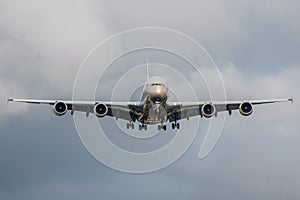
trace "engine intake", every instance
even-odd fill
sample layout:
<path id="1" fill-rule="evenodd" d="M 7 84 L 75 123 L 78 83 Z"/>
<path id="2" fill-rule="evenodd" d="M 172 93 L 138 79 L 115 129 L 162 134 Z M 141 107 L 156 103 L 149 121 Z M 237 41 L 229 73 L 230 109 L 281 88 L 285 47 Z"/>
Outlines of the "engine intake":
<path id="1" fill-rule="evenodd" d="M 94 108 L 94 112 L 97 117 L 103 117 L 107 114 L 108 110 L 108 109 L 107 105 L 102 103 L 99 103 L 95 105 Z"/>
<path id="2" fill-rule="evenodd" d="M 62 102 L 56 102 L 54 105 L 53 109 L 54 113 L 58 116 L 60 116 L 64 115 L 67 111 L 67 107 L 66 103 Z"/>
<path id="3" fill-rule="evenodd" d="M 205 104 L 204 104 L 201 109 L 201 112 L 204 117 L 209 118 L 213 116 L 214 114 L 215 116 L 216 111 L 215 106 L 213 104 L 209 103 Z"/>
<path id="4" fill-rule="evenodd" d="M 243 116 L 247 116 L 251 115 L 253 111 L 253 107 L 251 103 L 249 102 L 244 102 L 242 103 L 241 103 L 239 107 L 239 111 Z"/>

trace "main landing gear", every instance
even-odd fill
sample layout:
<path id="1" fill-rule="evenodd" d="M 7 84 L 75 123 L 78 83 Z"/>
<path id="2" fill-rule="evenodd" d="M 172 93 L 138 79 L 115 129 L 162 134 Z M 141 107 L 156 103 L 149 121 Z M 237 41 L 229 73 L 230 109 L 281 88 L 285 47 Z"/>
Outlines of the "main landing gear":
<path id="1" fill-rule="evenodd" d="M 162 125 L 158 125 L 158 130 L 164 129 L 162 130 L 166 131 L 166 125 L 160 124 Z"/>
<path id="2" fill-rule="evenodd" d="M 159 125 L 158 126 L 158 130 L 162 130 L 161 129 L 165 131 L 167 130 L 167 128 L 165 124 L 161 124 Z M 178 123 L 172 123 L 172 129 L 180 129 L 180 124 Z M 139 126 L 139 130 L 146 130 L 147 132 L 147 125 L 143 124 L 140 124 Z M 134 123 L 132 122 L 128 123 L 127 124 L 127 129 L 134 129 Z"/>
<path id="3" fill-rule="evenodd" d="M 127 122 L 126 128 L 129 129 L 134 129 L 134 123 L 132 122 L 128 123 Z M 139 125 L 139 130 L 143 130 L 143 129 L 147 131 L 147 125 L 143 124 Z"/>
<path id="4" fill-rule="evenodd" d="M 172 129 L 176 129 L 175 128 L 179 129 L 180 128 L 180 124 L 178 123 L 172 123 Z"/>
<path id="5" fill-rule="evenodd" d="M 180 124 L 178 123 L 172 123 L 172 129 L 180 129 Z M 158 130 L 164 129 L 162 130 L 166 131 L 167 127 L 166 129 L 166 125 L 160 124 L 162 125 L 158 125 Z"/>
<path id="6" fill-rule="evenodd" d="M 131 123 L 127 123 L 127 129 L 131 128 L 134 129 L 134 123 L 130 122 Z"/>

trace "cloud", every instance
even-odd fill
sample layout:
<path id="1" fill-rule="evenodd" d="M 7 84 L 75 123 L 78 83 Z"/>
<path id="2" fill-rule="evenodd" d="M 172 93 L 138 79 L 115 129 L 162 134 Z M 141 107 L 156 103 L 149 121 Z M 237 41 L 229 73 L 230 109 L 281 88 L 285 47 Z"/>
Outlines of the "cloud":
<path id="1" fill-rule="evenodd" d="M 299 80 L 300 72 L 299 68 L 294 67 L 288 68 L 282 71 L 276 72 L 270 72 L 270 74 L 259 76 L 248 76 L 242 72 L 233 64 L 229 63 L 228 67 L 223 67 L 222 71 L 222 75 L 224 80 L 226 91 L 228 99 L 234 100 L 235 99 L 243 99 L 247 100 L 258 99 L 277 99 L 288 98 L 293 97 L 295 100 L 293 105 L 286 103 L 278 103 L 270 105 L 260 106 L 256 106 L 254 109 L 254 114 L 257 110 L 258 113 L 254 115 L 258 122 L 264 123 L 268 122 L 269 123 L 279 124 L 285 122 L 289 125 L 296 125 L 298 120 L 298 115 L 297 110 L 300 110 L 300 105 L 296 100 L 300 98 L 299 93 Z"/>
<path id="2" fill-rule="evenodd" d="M 1 101 L 0 106 L 1 110 L 8 108 L 4 103 L 8 97 L 23 98 L 58 98 L 71 97 L 73 84 L 78 68 L 85 57 L 90 50 L 107 36 L 107 29 L 99 17 L 96 9 L 93 5 L 92 1 L 76 1 L 67 0 L 63 1 L 29 1 L 25 2 L 19 1 L 1 1 L 0 6 L 0 28 L 1 32 L 0 49 L 0 55 Z M 14 105 L 12 109 L 17 112 L 20 107 Z"/>
<path id="3" fill-rule="evenodd" d="M 38 198 L 46 199 L 61 198 L 81 199 L 86 196 L 97 199 L 109 197 L 138 199 L 142 198 L 157 199 L 164 197 L 175 199 L 190 198 L 190 199 L 223 199 L 299 199 L 299 163 L 298 159 L 299 145 L 299 102 L 299 44 L 300 28 L 296 22 L 299 17 L 299 2 L 291 0 L 285 1 L 223 1 L 219 0 L 207 1 L 133 1 L 129 2 L 109 0 L 95 1 L 30 1 L 2 0 L 0 6 L 0 118 L 9 117 L 1 126 L 0 142 L 1 168 L 0 194 L 3 199 Z M 255 107 L 253 115 L 245 118 L 236 113 L 227 119 L 221 139 L 212 153 L 204 160 L 198 160 L 197 156 L 203 135 L 199 134 L 191 149 L 174 165 L 158 172 L 138 176 L 118 173 L 103 166 L 90 157 L 74 133 L 73 123 L 68 116 L 57 118 L 46 112 L 39 115 L 38 108 L 28 107 L 23 104 L 6 104 L 7 97 L 54 98 L 67 98 L 71 96 L 74 78 L 81 61 L 92 47 L 112 33 L 141 26 L 159 26 L 173 28 L 189 34 L 205 46 L 219 65 L 229 99 L 261 99 L 294 97 L 296 102 L 292 105 L 285 103 Z M 185 85 L 175 80 L 171 80 L 168 86 L 184 91 Z M 192 73 L 187 75 L 192 84 L 199 83 L 199 76 Z M 198 92 L 205 96 L 206 92 L 202 85 L 194 85 Z M 34 115 L 34 120 L 27 119 Z"/>
<path id="4" fill-rule="evenodd" d="M 0 81 L 0 89 L 1 99 L 0 97 L 1 105 L 1 112 L 0 116 L 3 117 L 5 117 L 17 114 L 23 113 L 27 110 L 27 106 L 21 105 L 16 105 L 11 107 L 7 107 L 9 106 L 5 104 L 6 100 L 5 98 L 10 95 L 25 95 L 21 88 L 18 88 L 20 87 L 13 84 L 15 83 Z"/>

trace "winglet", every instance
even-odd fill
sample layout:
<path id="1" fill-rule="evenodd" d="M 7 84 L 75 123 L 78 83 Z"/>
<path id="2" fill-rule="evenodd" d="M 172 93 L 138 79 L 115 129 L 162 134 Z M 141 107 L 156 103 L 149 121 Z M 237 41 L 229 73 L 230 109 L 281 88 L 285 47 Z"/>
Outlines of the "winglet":
<path id="1" fill-rule="evenodd" d="M 287 99 L 293 104 L 294 100 L 292 96 L 291 98 Z"/>
<path id="2" fill-rule="evenodd" d="M 8 98 L 7 100 L 7 104 L 8 103 L 13 101 L 13 98 Z"/>

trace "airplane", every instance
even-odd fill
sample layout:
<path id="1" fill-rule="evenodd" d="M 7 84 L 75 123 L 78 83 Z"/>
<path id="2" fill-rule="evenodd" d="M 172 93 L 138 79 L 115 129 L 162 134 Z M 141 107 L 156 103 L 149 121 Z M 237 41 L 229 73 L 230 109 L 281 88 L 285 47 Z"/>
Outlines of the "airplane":
<path id="1" fill-rule="evenodd" d="M 146 81 L 143 89 L 141 102 L 116 102 L 94 101 L 53 100 L 18 99 L 9 98 L 7 102 L 22 102 L 34 104 L 46 104 L 53 105 L 53 111 L 58 116 L 62 116 L 69 110 L 71 111 L 71 115 L 73 115 L 75 111 L 85 112 L 87 118 L 90 113 L 94 113 L 97 117 L 101 118 L 108 116 L 118 119 L 122 119 L 127 121 L 127 129 L 134 129 L 135 122 L 139 122 L 139 130 L 147 130 L 147 125 L 158 124 L 158 130 L 167 130 L 166 124 L 167 122 L 171 123 L 172 129 L 179 129 L 180 125 L 178 121 L 185 119 L 189 120 L 190 117 L 198 116 L 208 118 L 215 116 L 217 117 L 217 113 L 226 111 L 231 115 L 233 110 L 239 110 L 240 114 L 244 116 L 248 116 L 252 114 L 254 105 L 267 104 L 279 102 L 284 102 L 288 101 L 293 102 L 293 98 L 283 99 L 237 101 L 209 102 L 168 102 L 168 88 L 167 83 L 164 78 L 157 76 L 153 76 Z"/>

